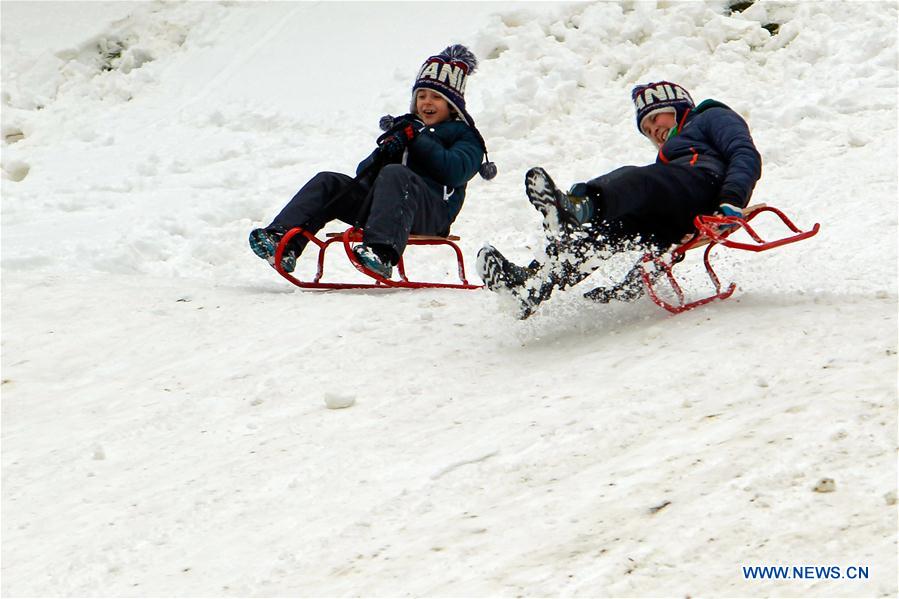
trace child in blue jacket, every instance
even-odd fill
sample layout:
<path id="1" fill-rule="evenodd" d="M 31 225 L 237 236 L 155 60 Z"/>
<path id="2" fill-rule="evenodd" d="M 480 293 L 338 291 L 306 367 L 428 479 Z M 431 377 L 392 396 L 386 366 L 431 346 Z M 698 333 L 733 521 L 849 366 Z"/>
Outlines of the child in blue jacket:
<path id="1" fill-rule="evenodd" d="M 388 279 L 405 248 L 410 234 L 446 236 L 464 201 L 467 182 L 479 171 L 487 179 L 496 174 L 492 163 L 481 164 L 487 151 L 484 142 L 465 106 L 464 93 L 467 79 L 477 68 L 477 58 L 463 45 L 453 45 L 424 62 L 414 84 L 409 114 L 396 118 L 388 116 L 380 120 L 385 133 L 379 137 L 375 151 L 358 165 L 356 179 L 341 173 L 321 172 L 304 185 L 267 227 L 255 229 L 249 235 L 249 245 L 256 255 L 274 265 L 275 249 L 286 231 L 299 226 L 314 234 L 331 220 L 338 219 L 348 224 L 364 223 L 363 243 L 352 250 L 364 267 Z M 282 266 L 286 272 L 293 272 L 298 257 L 309 240 L 297 234 L 282 256 Z"/>
<path id="2" fill-rule="evenodd" d="M 693 221 L 698 214 L 741 215 L 761 174 L 761 160 L 745 121 L 725 104 L 709 99 L 696 106 L 687 91 L 675 83 L 664 81 L 635 86 L 632 92 L 638 129 L 658 147 L 656 163 L 644 166 L 625 166 L 589 181 L 573 184 L 567 194 L 560 191 L 542 168 L 531 169 L 525 177 L 528 199 L 544 216 L 544 226 L 548 241 L 546 265 L 535 261 L 525 268 L 509 262 L 493 246 L 485 246 L 478 255 L 477 269 L 489 290 L 509 293 L 520 303 L 519 318 L 527 318 L 556 288 L 563 289 L 584 279 L 601 265 L 601 259 L 615 252 L 636 249 L 663 252 L 694 230 Z M 597 301 L 632 300 L 643 294 L 639 271 L 636 267 L 620 285 L 607 289 L 596 289 L 585 295 Z"/>

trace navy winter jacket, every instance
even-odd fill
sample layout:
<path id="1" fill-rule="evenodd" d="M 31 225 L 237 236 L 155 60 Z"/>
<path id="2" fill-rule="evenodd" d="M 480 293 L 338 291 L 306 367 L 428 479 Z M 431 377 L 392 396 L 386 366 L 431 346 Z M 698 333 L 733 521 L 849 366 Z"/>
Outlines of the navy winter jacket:
<path id="1" fill-rule="evenodd" d="M 421 128 L 417 136 L 409 143 L 401 161 L 422 178 L 447 201 L 450 221 L 453 222 L 460 211 L 464 202 L 467 182 L 477 174 L 483 158 L 484 150 L 479 137 L 464 121 L 452 120 Z M 378 150 L 375 151 L 357 166 L 357 175 L 375 159 Z"/>
<path id="2" fill-rule="evenodd" d="M 761 158 L 754 144 L 746 122 L 737 113 L 722 103 L 712 100 L 706 100 L 686 114 L 679 126 L 679 133 L 666 141 L 659 151 L 657 162 L 691 165 L 711 173 L 721 179 L 722 185 L 719 194 L 719 203 L 726 202 L 743 207 L 747 206 L 755 185 L 761 175 Z"/>

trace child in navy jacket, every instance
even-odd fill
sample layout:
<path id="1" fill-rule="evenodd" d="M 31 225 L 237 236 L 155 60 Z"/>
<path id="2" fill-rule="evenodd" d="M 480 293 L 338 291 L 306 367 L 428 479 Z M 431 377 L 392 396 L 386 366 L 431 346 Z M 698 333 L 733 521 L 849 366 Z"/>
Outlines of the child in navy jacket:
<path id="1" fill-rule="evenodd" d="M 363 243 L 353 249 L 362 266 L 388 279 L 405 248 L 410 234 L 446 236 L 464 201 L 467 183 L 479 170 L 484 178 L 491 178 L 496 171 L 491 163 L 481 164 L 486 151 L 484 142 L 465 106 L 464 93 L 467 77 L 476 70 L 477 60 L 463 45 L 453 45 L 425 61 L 414 84 L 409 114 L 396 118 L 389 116 L 382 118 L 381 126 L 386 132 L 378 138 L 376 150 L 358 165 L 355 179 L 343 173 L 320 172 L 300 190 L 267 227 L 253 230 L 248 241 L 255 254 L 273 265 L 276 247 L 287 230 L 300 226 L 314 235 L 330 220 L 338 219 L 348 224 L 364 223 Z M 296 260 L 309 240 L 297 234 L 282 256 L 282 268 L 288 272 L 294 271 Z"/>
<path id="2" fill-rule="evenodd" d="M 542 168 L 531 169 L 526 176 L 527 195 L 532 204 L 544 214 L 544 226 L 548 241 L 546 265 L 535 261 L 525 268 L 509 262 L 493 246 L 485 246 L 478 255 L 477 269 L 490 290 L 510 293 L 520 303 L 519 317 L 525 318 L 557 288 L 562 289 L 582 281 L 601 265 L 601 258 L 616 252 L 636 249 L 663 252 L 693 231 L 693 219 L 700 214 L 741 215 L 761 174 L 761 160 L 744 119 L 722 103 L 709 99 L 695 106 L 689 94 L 679 85 L 664 81 L 636 86 L 632 92 L 638 129 L 658 147 L 656 163 L 644 166 L 625 166 L 586 182 L 573 184 L 567 194 L 559 191 Z M 629 301 L 643 294 L 636 268 L 623 283 L 609 289 L 595 289 L 587 296 L 602 303 L 615 299 Z"/>

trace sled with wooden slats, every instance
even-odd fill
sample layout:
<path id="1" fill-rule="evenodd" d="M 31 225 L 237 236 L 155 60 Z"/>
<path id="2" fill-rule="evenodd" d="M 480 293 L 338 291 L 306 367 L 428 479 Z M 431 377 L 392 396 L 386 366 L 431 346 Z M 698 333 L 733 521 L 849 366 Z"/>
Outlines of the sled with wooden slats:
<path id="1" fill-rule="evenodd" d="M 285 233 L 276 249 L 274 265 L 278 273 L 293 284 L 304 289 L 325 289 L 418 288 L 477 289 L 483 287 L 469 283 L 466 277 L 462 252 L 456 243 L 461 238 L 451 235 L 446 237 L 434 236 L 411 235 L 406 246 L 445 246 L 452 250 L 456 259 L 459 282 L 435 282 L 412 280 L 407 276 L 404 256 L 401 256 L 397 266 L 397 278 L 386 278 L 365 268 L 358 260 L 352 250 L 354 244 L 362 242 L 363 230 L 351 227 L 341 233 L 327 233 L 324 240 L 300 227 L 296 227 Z M 297 234 L 308 238 L 307 250 L 310 243 L 318 247 L 316 274 L 312 280 L 303 280 L 285 271 L 281 265 L 281 259 L 288 244 Z M 373 282 L 335 282 L 323 281 L 326 252 L 334 244 L 342 245 L 347 257 L 356 269 L 370 278 Z"/>

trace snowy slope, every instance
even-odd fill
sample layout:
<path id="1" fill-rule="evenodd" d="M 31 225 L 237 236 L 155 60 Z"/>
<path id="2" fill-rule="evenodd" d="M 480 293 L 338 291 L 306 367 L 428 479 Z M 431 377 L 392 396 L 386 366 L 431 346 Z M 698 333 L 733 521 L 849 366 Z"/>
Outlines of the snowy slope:
<path id="1" fill-rule="evenodd" d="M 761 3 L 731 17 L 722 2 L 505 3 L 319 3 L 2 3 L 2 593 L 9 596 L 381 596 L 385 595 L 526 596 L 896 596 L 897 338 L 897 6 L 893 3 Z M 265 222 L 318 170 L 350 171 L 371 147 L 380 114 L 405 112 L 413 76 L 424 57 L 455 41 L 471 45 L 483 62 L 466 95 L 500 173 L 491 183 L 475 178 L 456 229 L 472 269 L 477 247 L 488 241 L 522 261 L 539 247 L 539 220 L 523 197 L 524 170 L 542 164 L 564 185 L 624 164 L 650 162 L 654 151 L 635 131 L 628 91 L 637 82 L 670 77 L 701 97 L 723 100 L 748 118 L 766 165 L 754 199 L 783 207 L 800 224 L 823 223 L 817 238 L 766 256 L 719 252 L 722 275 L 741 285 L 733 299 L 673 318 L 645 300 L 632 305 L 592 306 L 574 290 L 559 294 L 528 322 L 518 322 L 487 292 L 417 291 L 302 293 L 279 278 L 245 247 L 248 230 Z M 869 567 L 865 579 L 745 580 L 743 565 Z M 438 252 L 407 255 L 418 273 L 440 277 L 453 270 Z M 328 410 L 323 400 L 337 396 L 356 400 L 348 410 Z M 835 479 L 835 493 L 812 491 L 821 478 Z M 620 261 L 593 279 L 613 278 L 626 264 Z M 355 276 L 336 261 L 328 271 Z M 775 36 L 760 27 L 780 23 Z"/>

